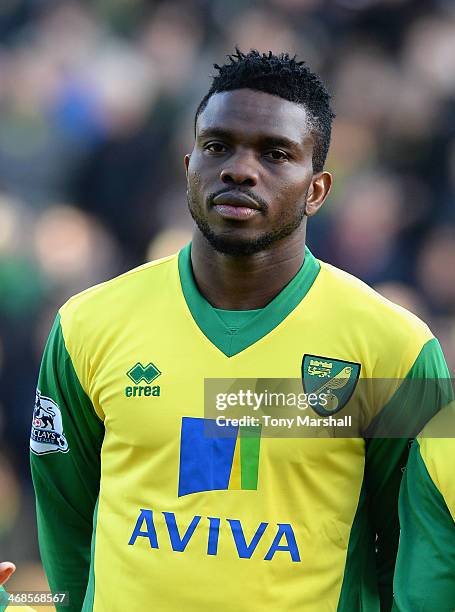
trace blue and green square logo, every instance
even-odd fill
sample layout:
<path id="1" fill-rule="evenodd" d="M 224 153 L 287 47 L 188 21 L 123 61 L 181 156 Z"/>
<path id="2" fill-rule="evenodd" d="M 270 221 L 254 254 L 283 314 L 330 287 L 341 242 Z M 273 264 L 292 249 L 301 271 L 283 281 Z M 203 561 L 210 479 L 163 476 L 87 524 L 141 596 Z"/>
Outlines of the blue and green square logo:
<path id="1" fill-rule="evenodd" d="M 223 436 L 216 436 L 216 427 L 215 420 L 201 418 L 183 417 L 181 427 L 179 482 L 178 489 L 179 496 L 206 491 L 219 490 L 256 490 L 258 486 L 258 477 L 261 427 L 223 426 Z"/>

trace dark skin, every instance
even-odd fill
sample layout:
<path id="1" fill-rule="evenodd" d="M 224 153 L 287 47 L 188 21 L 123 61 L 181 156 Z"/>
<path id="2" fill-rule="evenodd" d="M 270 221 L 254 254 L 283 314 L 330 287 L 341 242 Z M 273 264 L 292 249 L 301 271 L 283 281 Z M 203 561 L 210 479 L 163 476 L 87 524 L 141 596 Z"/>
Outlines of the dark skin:
<path id="1" fill-rule="evenodd" d="M 312 157 L 314 142 L 305 108 L 271 94 L 248 89 L 240 89 L 213 95 L 197 120 L 195 145 L 191 154 L 185 156 L 190 211 L 196 222 L 192 245 L 192 265 L 196 281 L 201 292 L 214 307 L 232 310 L 246 310 L 263 308 L 290 282 L 303 264 L 307 218 L 317 213 L 330 192 L 333 177 L 327 172 L 313 173 Z M 238 198 L 247 195 L 252 203 L 239 202 Z M 224 198 L 218 205 L 217 195 Z"/>

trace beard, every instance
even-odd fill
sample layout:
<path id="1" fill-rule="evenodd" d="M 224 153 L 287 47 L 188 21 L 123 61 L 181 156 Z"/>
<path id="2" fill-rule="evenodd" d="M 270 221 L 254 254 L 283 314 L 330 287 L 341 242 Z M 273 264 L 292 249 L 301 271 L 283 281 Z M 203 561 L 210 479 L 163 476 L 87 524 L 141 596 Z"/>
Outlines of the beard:
<path id="1" fill-rule="evenodd" d="M 305 204 L 297 213 L 295 217 L 253 239 L 247 239 L 217 234 L 210 226 L 204 213 L 201 207 L 192 196 L 189 189 L 187 192 L 187 196 L 189 211 L 199 230 L 214 249 L 221 254 L 235 256 L 249 256 L 271 248 L 277 242 L 291 235 L 300 227 L 305 216 L 305 209 L 307 193 L 305 195 Z"/>

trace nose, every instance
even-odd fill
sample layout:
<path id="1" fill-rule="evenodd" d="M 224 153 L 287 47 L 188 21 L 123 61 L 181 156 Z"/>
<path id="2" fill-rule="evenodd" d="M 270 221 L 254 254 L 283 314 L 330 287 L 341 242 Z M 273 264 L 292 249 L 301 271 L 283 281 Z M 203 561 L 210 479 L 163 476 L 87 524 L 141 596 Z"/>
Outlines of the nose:
<path id="1" fill-rule="evenodd" d="M 251 156 L 246 151 L 242 154 L 238 154 L 230 158 L 229 164 L 224 167 L 220 174 L 220 177 L 223 183 L 230 185 L 240 185 L 250 187 L 256 186 L 258 179 L 258 173 Z"/>

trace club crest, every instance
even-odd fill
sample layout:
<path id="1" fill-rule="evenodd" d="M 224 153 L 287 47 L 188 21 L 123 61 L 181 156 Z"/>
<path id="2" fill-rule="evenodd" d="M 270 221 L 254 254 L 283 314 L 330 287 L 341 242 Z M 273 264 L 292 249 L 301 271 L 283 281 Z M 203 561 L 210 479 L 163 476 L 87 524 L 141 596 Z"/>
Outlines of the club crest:
<path id="1" fill-rule="evenodd" d="M 326 402 L 324 405 L 320 402 L 312 408 L 321 416 L 329 416 L 334 414 L 341 410 L 347 403 L 351 397 L 357 384 L 362 364 L 314 355 L 304 354 L 302 362 L 302 380 L 304 392 L 308 394 L 312 393 L 320 395 L 324 394 Z"/>

